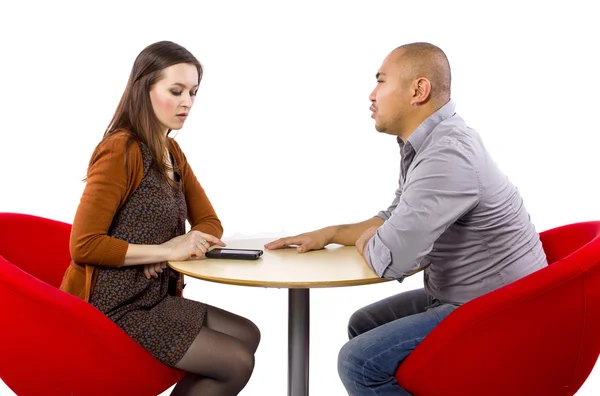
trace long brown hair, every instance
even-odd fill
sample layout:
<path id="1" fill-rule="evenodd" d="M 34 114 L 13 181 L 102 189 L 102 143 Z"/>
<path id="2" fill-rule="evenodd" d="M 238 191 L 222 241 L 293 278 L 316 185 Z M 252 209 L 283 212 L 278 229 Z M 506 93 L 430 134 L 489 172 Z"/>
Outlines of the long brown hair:
<path id="1" fill-rule="evenodd" d="M 150 89 L 162 78 L 164 69 L 175 64 L 187 63 L 196 66 L 198 73 L 198 85 L 202 79 L 203 71 L 202 66 L 195 56 L 182 46 L 170 41 L 161 41 L 152 44 L 143 49 L 135 59 L 126 87 L 114 114 L 104 134 L 102 141 L 114 134 L 121 131 L 126 131 L 130 134 L 126 144 L 125 155 L 125 166 L 127 170 L 127 153 L 130 146 L 134 141 L 145 144 L 151 152 L 153 157 L 153 164 L 159 172 L 162 178 L 171 184 L 171 180 L 167 175 L 167 171 L 172 169 L 165 161 L 164 153 L 166 149 L 163 129 L 154 112 L 150 98 Z M 179 169 L 184 164 L 178 164 Z"/>

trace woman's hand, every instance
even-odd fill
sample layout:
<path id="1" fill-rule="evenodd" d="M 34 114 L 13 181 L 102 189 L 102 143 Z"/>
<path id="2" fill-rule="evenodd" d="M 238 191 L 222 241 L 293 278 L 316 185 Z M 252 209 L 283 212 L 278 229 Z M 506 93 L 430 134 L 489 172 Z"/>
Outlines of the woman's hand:
<path id="1" fill-rule="evenodd" d="M 164 272 L 162 271 L 166 268 L 167 264 L 166 262 L 161 262 L 163 263 L 159 263 L 147 264 L 143 265 L 143 272 L 147 279 L 150 279 L 151 277 L 158 278 L 158 274 Z"/>
<path id="2" fill-rule="evenodd" d="M 208 251 L 210 246 L 214 245 L 223 246 L 221 247 L 227 246 L 220 239 L 212 235 L 197 231 L 191 231 L 186 234 L 174 238 L 160 245 L 168 250 L 168 260 L 183 261 L 193 257 L 204 257 L 204 254 Z"/>

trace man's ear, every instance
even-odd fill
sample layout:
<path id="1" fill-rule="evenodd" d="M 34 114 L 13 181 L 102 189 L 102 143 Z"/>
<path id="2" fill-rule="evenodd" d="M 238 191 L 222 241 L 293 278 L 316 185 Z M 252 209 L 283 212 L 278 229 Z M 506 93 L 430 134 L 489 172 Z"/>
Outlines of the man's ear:
<path id="1" fill-rule="evenodd" d="M 420 77 L 413 81 L 411 88 L 413 92 L 413 96 L 411 100 L 411 105 L 415 106 L 421 104 L 425 102 L 429 99 L 431 92 L 431 84 L 429 80 L 425 77 Z"/>

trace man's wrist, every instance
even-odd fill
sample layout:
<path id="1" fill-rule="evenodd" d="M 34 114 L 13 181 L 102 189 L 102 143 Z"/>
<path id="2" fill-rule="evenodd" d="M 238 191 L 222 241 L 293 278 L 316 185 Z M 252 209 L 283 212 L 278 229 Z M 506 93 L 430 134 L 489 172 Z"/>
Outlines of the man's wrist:
<path id="1" fill-rule="evenodd" d="M 324 240 L 324 246 L 329 245 L 327 244 L 333 243 L 336 235 L 338 226 L 329 226 L 320 230 L 323 236 Z"/>

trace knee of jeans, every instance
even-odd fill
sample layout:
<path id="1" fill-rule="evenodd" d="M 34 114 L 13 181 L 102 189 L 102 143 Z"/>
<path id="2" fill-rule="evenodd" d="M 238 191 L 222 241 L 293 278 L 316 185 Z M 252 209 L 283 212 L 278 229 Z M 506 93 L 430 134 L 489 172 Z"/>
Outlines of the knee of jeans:
<path id="1" fill-rule="evenodd" d="M 338 354 L 338 373 L 343 382 L 351 378 L 353 370 L 357 367 L 359 362 L 360 352 L 358 347 L 357 342 L 351 340 L 345 344 L 340 350 Z"/>

